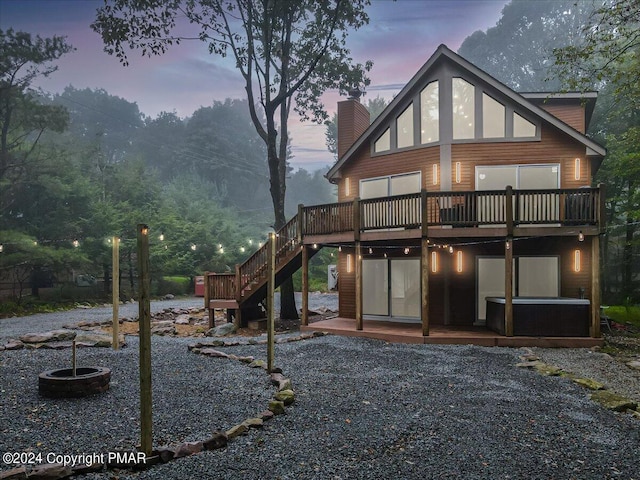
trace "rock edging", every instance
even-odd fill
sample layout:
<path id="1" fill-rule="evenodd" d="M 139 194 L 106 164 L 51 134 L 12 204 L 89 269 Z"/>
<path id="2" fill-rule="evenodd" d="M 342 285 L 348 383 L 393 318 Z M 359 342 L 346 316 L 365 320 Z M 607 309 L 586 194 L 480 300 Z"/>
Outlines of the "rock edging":
<path id="1" fill-rule="evenodd" d="M 612 391 L 608 390 L 606 386 L 592 379 L 580 377 L 569 371 L 542 362 L 539 357 L 530 350 L 527 349 L 527 353 L 519 357 L 521 362 L 515 365 L 519 368 L 527 368 L 536 370 L 540 374 L 548 376 L 559 376 L 567 378 L 584 388 L 593 391 L 588 396 L 594 401 L 598 403 L 605 408 L 612 411 L 630 413 L 635 417 L 640 419 L 640 405 L 636 402 Z"/>

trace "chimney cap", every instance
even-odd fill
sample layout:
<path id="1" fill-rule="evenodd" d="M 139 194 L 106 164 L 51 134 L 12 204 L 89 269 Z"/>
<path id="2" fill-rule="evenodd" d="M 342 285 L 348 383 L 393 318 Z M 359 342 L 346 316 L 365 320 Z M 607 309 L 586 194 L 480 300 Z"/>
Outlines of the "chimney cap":
<path id="1" fill-rule="evenodd" d="M 360 97 L 364 94 L 363 93 L 358 86 L 355 86 L 348 91 L 349 96 L 348 99 L 350 100 L 354 100 L 359 101 Z"/>

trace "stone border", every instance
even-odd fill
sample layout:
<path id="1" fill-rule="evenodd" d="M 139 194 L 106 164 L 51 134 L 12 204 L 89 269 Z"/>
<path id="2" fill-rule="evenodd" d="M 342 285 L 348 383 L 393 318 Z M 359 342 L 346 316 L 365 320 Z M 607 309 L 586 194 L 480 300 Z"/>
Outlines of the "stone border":
<path id="1" fill-rule="evenodd" d="M 516 367 L 534 369 L 539 373 L 546 376 L 558 376 L 567 378 L 584 388 L 593 391 L 589 395 L 590 399 L 598 403 L 603 407 L 609 410 L 617 412 L 625 412 L 634 416 L 635 418 L 640 419 L 640 404 L 634 401 L 607 389 L 606 386 L 592 379 L 580 377 L 569 371 L 542 362 L 538 356 L 533 353 L 529 348 L 526 353 L 518 358 L 523 362 L 516 364 Z"/>
<path id="2" fill-rule="evenodd" d="M 218 430 L 209 438 L 201 441 L 181 443 L 173 446 L 161 446 L 154 449 L 150 457 L 146 457 L 144 464 L 138 463 L 138 452 L 121 452 L 123 457 L 130 458 L 131 462 L 98 463 L 90 465 L 77 465 L 73 467 L 61 464 L 41 464 L 31 468 L 23 466 L 0 473 L 0 480 L 37 479 L 50 479 L 55 480 L 90 473 L 116 469 L 129 469 L 140 470 L 205 451 L 225 448 L 229 442 L 238 437 L 247 434 L 249 430 L 262 428 L 265 422 L 277 415 L 285 414 L 285 408 L 293 404 L 295 400 L 295 393 L 290 379 L 284 376 L 281 368 L 274 368 L 271 372 L 267 371 L 267 366 L 265 360 L 257 360 L 252 356 L 239 356 L 215 350 L 213 346 L 221 347 L 243 345 L 232 340 L 228 341 L 215 340 L 206 344 L 200 342 L 187 346 L 190 352 L 215 358 L 239 361 L 251 368 L 261 368 L 265 370 L 276 389 L 265 410 L 255 417 L 251 417 L 223 432 Z M 309 332 L 297 336 L 278 339 L 278 344 L 309 339 L 324 336 L 324 332 Z M 267 340 L 257 342 L 252 344 L 264 344 Z"/>

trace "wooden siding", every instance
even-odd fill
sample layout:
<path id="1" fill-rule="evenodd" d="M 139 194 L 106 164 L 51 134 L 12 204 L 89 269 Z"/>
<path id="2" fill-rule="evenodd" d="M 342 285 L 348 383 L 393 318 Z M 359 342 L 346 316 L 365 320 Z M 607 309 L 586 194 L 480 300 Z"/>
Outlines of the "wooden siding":
<path id="1" fill-rule="evenodd" d="M 432 165 L 439 162 L 439 146 L 431 146 L 423 149 L 412 150 L 386 155 L 370 157 L 370 151 L 366 148 L 362 148 L 351 163 L 343 171 L 342 179 L 349 178 L 350 184 L 350 196 L 346 196 L 344 188 L 344 181 L 340 182 L 338 193 L 339 201 L 351 200 L 359 196 L 359 181 L 363 179 L 421 171 L 421 187 L 433 191 L 434 187 L 432 183 Z"/>
<path id="2" fill-rule="evenodd" d="M 581 133 L 585 134 L 585 111 L 583 106 L 579 104 L 554 104 L 552 105 L 544 103 L 537 104 L 542 108 Z"/>
<path id="3" fill-rule="evenodd" d="M 475 190 L 475 166 L 555 163 L 560 164 L 561 172 L 561 188 L 577 188 L 591 184 L 591 166 L 585 157 L 585 147 L 578 142 L 571 140 L 553 128 L 542 126 L 542 141 L 522 142 L 476 143 L 452 144 L 452 189 L 456 191 Z M 462 183 L 455 184 L 455 162 L 461 162 L 462 170 Z M 579 180 L 575 179 L 574 163 L 575 158 L 581 158 L 581 175 Z"/>

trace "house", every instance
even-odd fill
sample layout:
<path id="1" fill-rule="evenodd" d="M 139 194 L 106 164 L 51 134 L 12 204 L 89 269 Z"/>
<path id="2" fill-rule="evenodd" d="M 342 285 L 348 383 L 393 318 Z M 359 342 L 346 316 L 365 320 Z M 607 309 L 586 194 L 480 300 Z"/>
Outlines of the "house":
<path id="1" fill-rule="evenodd" d="M 282 278 L 301 265 L 305 282 L 308 258 L 324 245 L 339 248 L 339 319 L 312 328 L 371 336 L 381 324 L 389 331 L 409 332 L 414 341 L 466 342 L 470 337 L 452 335 L 436 338 L 438 332 L 475 332 L 475 342 L 496 345 L 564 345 L 587 346 L 600 344 L 599 236 L 603 231 L 604 188 L 589 186 L 604 157 L 605 149 L 585 135 L 597 94 L 516 93 L 442 44 L 373 123 L 356 90 L 349 99 L 338 103 L 338 160 L 326 175 L 338 188 L 338 203 L 302 207 L 277 239 L 277 272 Z M 258 252 L 230 276 L 208 274 L 208 308 L 227 306 L 240 314 L 243 305 L 255 305 L 264 295 L 266 254 Z M 306 322 L 306 303 L 303 307 L 303 329 Z"/>

